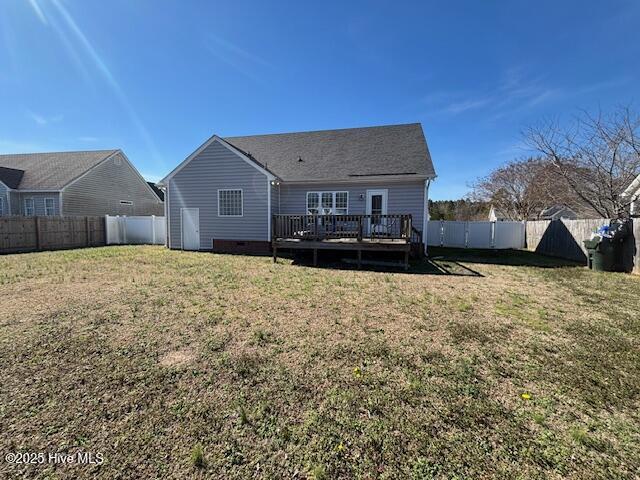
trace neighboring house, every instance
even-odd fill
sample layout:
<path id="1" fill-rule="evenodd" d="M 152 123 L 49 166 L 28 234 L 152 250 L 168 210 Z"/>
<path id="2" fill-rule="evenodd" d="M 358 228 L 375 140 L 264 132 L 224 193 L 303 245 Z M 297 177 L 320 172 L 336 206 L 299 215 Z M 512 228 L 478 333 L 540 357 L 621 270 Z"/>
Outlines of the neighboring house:
<path id="1" fill-rule="evenodd" d="M 510 218 L 502 213 L 499 209 L 492 205 L 490 209 L 489 215 L 488 217 L 489 221 L 493 222 L 500 221 L 506 221 L 510 220 Z"/>
<path id="2" fill-rule="evenodd" d="M 383 215 L 398 214 L 411 215 L 413 227 L 421 233 L 428 218 L 428 187 L 435 174 L 421 124 L 401 125 L 221 138 L 215 134 L 159 183 L 165 190 L 168 247 L 174 249 L 228 251 L 269 251 L 272 237 L 272 218 L 273 214 L 292 215 L 322 214 L 335 216 L 333 225 L 367 214 L 383 219 L 381 223 L 394 221 Z M 383 228 L 369 225 L 369 231 Z M 328 223 L 323 223 L 321 228 L 328 229 Z"/>
<path id="3" fill-rule="evenodd" d="M 556 205 L 542 210 L 537 219 L 542 220 L 576 219 L 578 218 L 578 214 L 569 207 L 561 205 Z M 489 221 L 495 222 L 496 221 L 510 221 L 511 218 L 492 205 L 489 214 Z"/>
<path id="4" fill-rule="evenodd" d="M 622 194 L 621 196 L 624 202 L 628 203 L 630 207 L 630 215 L 635 217 L 640 216 L 640 174 L 629 186 Z"/>
<path id="5" fill-rule="evenodd" d="M 121 150 L 20 154 L 0 155 L 0 215 L 50 216 L 55 215 L 73 216 L 98 215 L 163 215 L 163 203 L 140 175 Z"/>
<path id="6" fill-rule="evenodd" d="M 540 213 L 539 218 L 541 220 L 553 220 L 568 219 L 573 220 L 578 219 L 578 215 L 575 211 L 568 207 L 563 205 L 556 205 L 545 209 Z"/>

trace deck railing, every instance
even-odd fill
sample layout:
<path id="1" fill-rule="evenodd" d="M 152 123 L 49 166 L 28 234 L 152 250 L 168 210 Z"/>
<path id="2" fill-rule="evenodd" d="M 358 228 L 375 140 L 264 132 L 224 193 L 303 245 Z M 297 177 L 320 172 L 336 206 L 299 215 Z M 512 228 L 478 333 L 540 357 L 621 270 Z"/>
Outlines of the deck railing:
<path id="1" fill-rule="evenodd" d="M 272 236 L 273 240 L 289 239 L 316 241 L 345 238 L 354 239 L 360 241 L 365 240 L 384 239 L 403 240 L 410 243 L 412 235 L 412 218 L 410 214 L 364 215 L 348 215 L 274 215 L 272 221 Z"/>

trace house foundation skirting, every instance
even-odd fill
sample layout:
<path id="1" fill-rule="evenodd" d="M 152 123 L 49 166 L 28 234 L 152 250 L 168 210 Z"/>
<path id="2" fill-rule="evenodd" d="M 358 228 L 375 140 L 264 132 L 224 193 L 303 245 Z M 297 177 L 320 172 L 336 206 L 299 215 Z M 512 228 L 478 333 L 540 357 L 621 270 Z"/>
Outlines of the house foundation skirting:
<path id="1" fill-rule="evenodd" d="M 271 252 L 271 243 L 268 241 L 233 240 L 224 239 L 213 239 L 212 251 L 218 253 L 254 254 L 259 255 L 269 255 Z"/>

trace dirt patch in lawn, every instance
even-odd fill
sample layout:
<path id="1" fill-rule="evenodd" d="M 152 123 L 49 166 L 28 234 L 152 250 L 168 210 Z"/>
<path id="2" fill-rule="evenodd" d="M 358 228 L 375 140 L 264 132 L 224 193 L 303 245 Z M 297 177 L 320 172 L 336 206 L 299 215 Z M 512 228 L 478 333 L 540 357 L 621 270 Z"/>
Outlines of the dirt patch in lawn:
<path id="1" fill-rule="evenodd" d="M 167 367 L 182 367 L 187 366 L 193 363 L 195 359 L 195 355 L 193 351 L 189 349 L 182 349 L 169 352 L 161 356 L 159 360 L 160 365 Z"/>

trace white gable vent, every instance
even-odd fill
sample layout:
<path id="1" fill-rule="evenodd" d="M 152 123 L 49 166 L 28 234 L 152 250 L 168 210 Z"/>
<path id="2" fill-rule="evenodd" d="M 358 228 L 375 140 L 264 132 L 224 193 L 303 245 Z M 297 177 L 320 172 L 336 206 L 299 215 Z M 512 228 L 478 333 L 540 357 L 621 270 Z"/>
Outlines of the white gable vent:
<path id="1" fill-rule="evenodd" d="M 114 159 L 114 163 L 116 166 L 120 166 L 122 163 L 122 161 L 120 157 L 118 156 L 117 155 Z"/>

